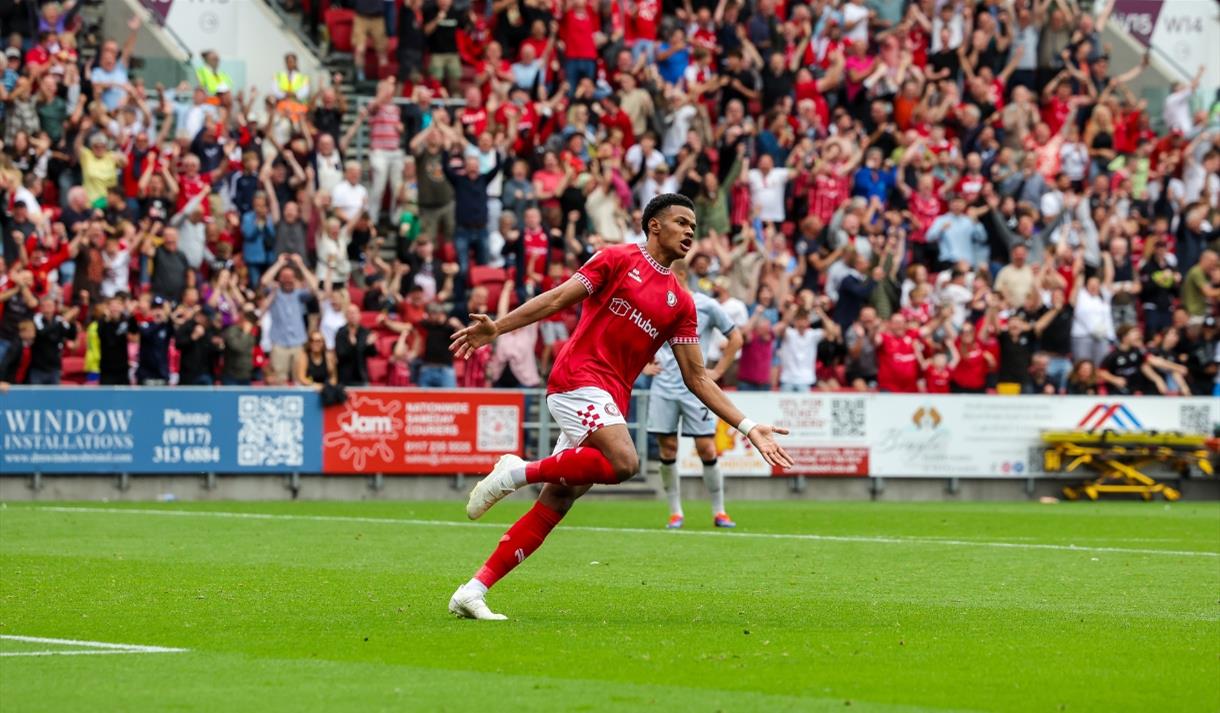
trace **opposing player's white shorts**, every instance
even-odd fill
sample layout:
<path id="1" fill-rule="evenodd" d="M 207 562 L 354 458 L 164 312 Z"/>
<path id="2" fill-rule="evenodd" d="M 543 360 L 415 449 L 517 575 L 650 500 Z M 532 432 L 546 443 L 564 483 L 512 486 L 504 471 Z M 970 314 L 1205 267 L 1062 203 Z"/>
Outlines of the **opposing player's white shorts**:
<path id="1" fill-rule="evenodd" d="M 678 398 L 671 398 L 659 395 L 654 391 L 649 399 L 648 420 L 648 433 L 660 435 L 677 435 L 681 424 L 681 434 L 688 437 L 710 437 L 716 434 L 717 417 L 701 402 L 692 394 L 688 393 Z"/>
<path id="2" fill-rule="evenodd" d="M 549 411 L 561 430 L 561 434 L 554 449 L 553 454 L 581 445 L 588 436 L 595 431 L 606 426 L 626 423 L 625 419 L 612 397 L 605 390 L 595 387 L 582 387 L 571 391 L 548 395 L 546 400 Z"/>
<path id="3" fill-rule="evenodd" d="M 540 323 L 540 331 L 544 345 L 550 346 L 559 341 L 569 340 L 569 336 L 566 324 L 561 321 L 544 321 Z"/>

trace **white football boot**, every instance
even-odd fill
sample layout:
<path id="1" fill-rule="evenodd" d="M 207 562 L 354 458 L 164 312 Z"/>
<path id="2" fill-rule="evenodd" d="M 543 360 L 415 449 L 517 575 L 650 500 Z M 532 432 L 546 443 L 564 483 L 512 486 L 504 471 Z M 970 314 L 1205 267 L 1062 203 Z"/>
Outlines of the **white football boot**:
<path id="1" fill-rule="evenodd" d="M 463 585 L 457 589 L 450 599 L 448 606 L 450 613 L 460 618 L 495 621 L 508 619 L 506 615 L 492 612 L 486 604 L 483 593 L 476 591 Z"/>
<path id="2" fill-rule="evenodd" d="M 495 504 L 515 491 L 518 487 L 514 484 L 511 473 L 514 469 L 524 467 L 526 463 L 523 459 L 515 455 L 507 454 L 500 458 L 491 472 L 477 483 L 471 491 L 469 497 L 466 510 L 469 519 L 474 520 L 480 517 Z"/>

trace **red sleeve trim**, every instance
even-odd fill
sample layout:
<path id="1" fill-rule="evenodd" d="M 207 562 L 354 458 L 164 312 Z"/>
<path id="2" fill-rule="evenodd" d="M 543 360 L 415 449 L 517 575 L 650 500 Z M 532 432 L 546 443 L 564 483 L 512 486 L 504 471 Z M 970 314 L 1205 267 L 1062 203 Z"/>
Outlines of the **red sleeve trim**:
<path id="1" fill-rule="evenodd" d="M 669 344 L 674 345 L 697 345 L 701 343 L 698 337 L 674 337 L 669 340 Z"/>
<path id="2" fill-rule="evenodd" d="M 595 289 L 591 281 L 583 274 L 579 272 L 573 273 L 573 278 L 582 284 L 589 294 L 594 294 Z"/>

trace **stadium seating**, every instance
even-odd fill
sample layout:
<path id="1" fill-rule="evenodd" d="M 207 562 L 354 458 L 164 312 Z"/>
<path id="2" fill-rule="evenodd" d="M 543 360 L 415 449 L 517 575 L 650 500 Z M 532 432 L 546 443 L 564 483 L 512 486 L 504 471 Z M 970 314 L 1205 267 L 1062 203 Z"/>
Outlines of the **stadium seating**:
<path id="1" fill-rule="evenodd" d="M 349 53 L 354 50 L 352 43 L 352 34 L 354 14 L 352 10 L 330 6 L 324 13 L 324 22 L 327 28 L 331 47 L 333 51 Z"/>

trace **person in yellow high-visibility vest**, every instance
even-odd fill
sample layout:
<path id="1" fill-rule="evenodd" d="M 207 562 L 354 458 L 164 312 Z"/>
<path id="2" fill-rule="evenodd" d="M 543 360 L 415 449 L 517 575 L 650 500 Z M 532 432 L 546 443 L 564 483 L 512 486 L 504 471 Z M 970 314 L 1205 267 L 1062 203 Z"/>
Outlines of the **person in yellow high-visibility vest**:
<path id="1" fill-rule="evenodd" d="M 232 78 L 226 73 L 219 69 L 219 55 L 213 50 L 208 50 L 202 53 L 203 63 L 196 70 L 196 77 L 200 86 L 210 98 L 217 94 L 217 88 L 222 85 L 230 87 L 234 86 Z"/>
<path id="2" fill-rule="evenodd" d="M 308 76 L 300 71 L 297 56 L 293 53 L 289 53 L 285 55 L 285 70 L 278 72 L 275 77 L 276 83 L 276 90 L 278 98 L 294 98 L 300 102 L 308 101 L 310 80 Z"/>
<path id="3" fill-rule="evenodd" d="M 295 118 L 304 114 L 309 96 L 309 76 L 299 71 L 297 58 L 295 54 L 289 52 L 285 57 L 285 70 L 275 73 L 275 94 L 279 100 L 277 105 L 280 111 L 291 117 Z"/>

